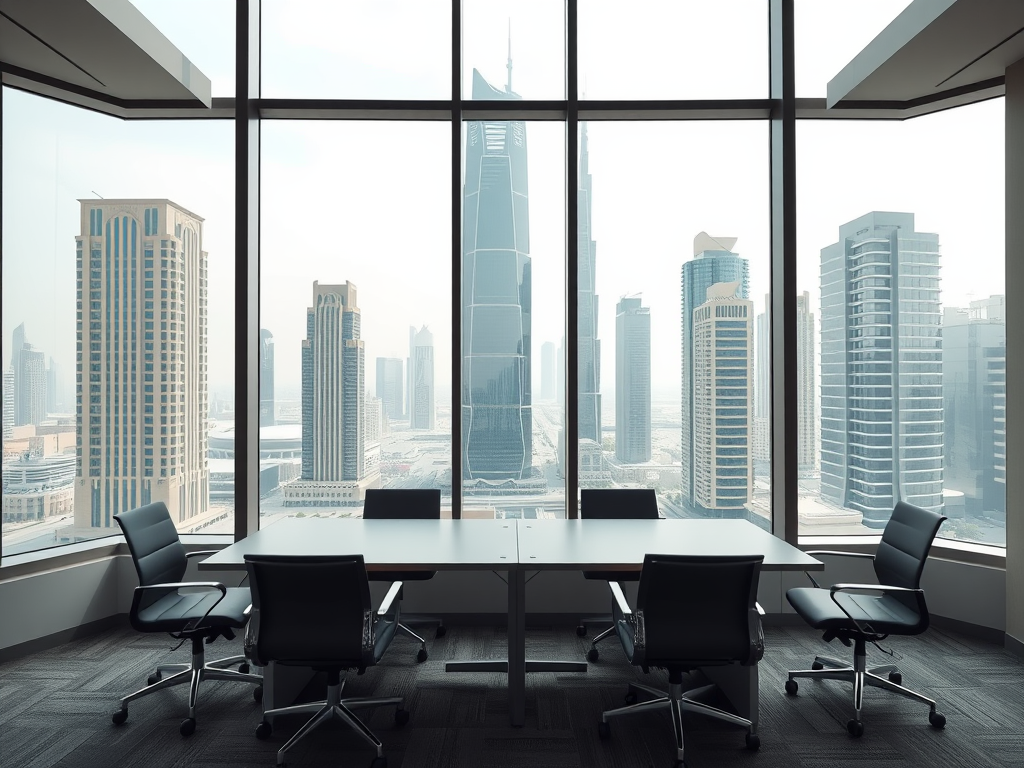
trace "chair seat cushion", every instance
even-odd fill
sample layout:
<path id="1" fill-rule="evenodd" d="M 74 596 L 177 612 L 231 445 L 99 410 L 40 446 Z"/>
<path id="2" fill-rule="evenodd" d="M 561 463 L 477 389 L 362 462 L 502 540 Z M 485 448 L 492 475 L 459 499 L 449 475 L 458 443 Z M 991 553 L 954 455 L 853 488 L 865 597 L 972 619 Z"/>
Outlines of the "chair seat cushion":
<path id="1" fill-rule="evenodd" d="M 367 576 L 369 581 L 379 582 L 384 581 L 388 582 L 403 581 L 421 581 L 431 579 L 436 573 L 436 571 L 368 571 Z"/>
<path id="2" fill-rule="evenodd" d="M 837 593 L 836 598 L 849 613 L 869 631 L 880 634 L 918 634 L 927 626 L 918 614 L 891 595 L 882 595 L 847 593 Z M 812 588 L 795 588 L 787 591 L 787 599 L 799 615 L 812 627 L 822 630 L 848 630 L 856 634 L 859 630 L 832 598 L 828 589 Z"/>
<path id="3" fill-rule="evenodd" d="M 201 618 L 220 597 L 219 591 L 206 590 L 199 592 L 180 594 L 175 592 L 162 596 L 149 606 L 140 609 L 131 623 L 136 630 L 147 632 L 170 632 L 181 631 L 192 621 Z M 213 609 L 203 622 L 202 626 L 216 627 L 243 628 L 249 619 L 245 612 L 251 602 L 250 590 L 245 587 L 227 588 L 226 595 Z"/>

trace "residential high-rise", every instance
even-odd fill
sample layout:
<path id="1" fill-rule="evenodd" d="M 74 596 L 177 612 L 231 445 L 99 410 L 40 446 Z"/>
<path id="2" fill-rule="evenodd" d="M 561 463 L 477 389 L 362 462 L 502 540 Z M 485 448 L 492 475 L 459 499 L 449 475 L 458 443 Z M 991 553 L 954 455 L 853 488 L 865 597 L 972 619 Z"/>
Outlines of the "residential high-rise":
<path id="1" fill-rule="evenodd" d="M 260 329 L 259 384 L 260 401 L 259 406 L 259 423 L 261 427 L 275 425 L 274 339 L 272 333 L 266 329 Z"/>
<path id="2" fill-rule="evenodd" d="M 592 211 L 593 181 L 589 169 L 589 149 L 587 123 L 582 122 L 580 130 L 579 186 L 577 194 L 578 229 L 578 380 L 579 392 L 578 415 L 578 436 L 580 440 L 592 440 L 601 445 L 600 343 L 598 336 L 598 297 L 596 293 L 596 243 L 592 238 Z"/>
<path id="3" fill-rule="evenodd" d="M 705 514 L 694 496 L 695 453 L 707 451 L 707 445 L 695 440 L 694 425 L 694 384 L 693 311 L 706 302 L 708 289 L 716 283 L 739 282 L 736 298 L 747 299 L 749 294 L 749 268 L 747 260 L 732 251 L 737 238 L 712 238 L 704 231 L 694 237 L 693 259 L 682 264 L 681 273 L 681 479 L 683 505 L 695 514 Z M 742 452 L 749 459 L 750 446 L 745 442 Z"/>
<path id="4" fill-rule="evenodd" d="M 15 391 L 16 403 L 16 423 L 20 425 L 40 425 L 47 415 L 47 384 L 46 355 L 26 341 L 17 355 L 17 363 L 15 374 L 18 384 Z"/>
<path id="5" fill-rule="evenodd" d="M 805 291 L 797 296 L 797 437 L 798 471 L 807 476 L 818 468 L 817 438 L 818 427 L 816 413 L 817 402 L 815 376 L 815 316 L 810 310 L 810 294 Z M 770 295 L 765 295 L 766 311 L 757 315 L 755 327 L 754 446 L 754 460 L 760 463 L 760 471 L 768 471 L 771 456 L 769 427 L 770 423 Z"/>
<path id="6" fill-rule="evenodd" d="M 556 363 L 556 349 L 553 342 L 544 342 L 541 347 L 541 398 L 546 401 L 553 401 L 556 397 L 556 373 L 555 369 Z"/>
<path id="7" fill-rule="evenodd" d="M 821 249 L 821 495 L 826 501 L 861 512 L 865 526 L 883 528 L 896 502 L 903 500 L 931 510 L 943 510 L 943 413 L 939 235 L 915 231 L 914 214 L 874 211 L 840 226 L 838 242 Z"/>
<path id="8" fill-rule="evenodd" d="M 384 418 L 394 421 L 402 420 L 403 416 L 403 361 L 397 358 L 376 357 L 376 372 L 375 395 L 382 400 L 384 411 Z"/>
<path id="9" fill-rule="evenodd" d="M 467 122 L 464 200 L 462 311 L 462 469 L 465 482 L 523 480 L 532 476 L 532 415 L 531 370 L 532 348 L 531 315 L 532 309 L 526 130 L 523 120 Z M 476 69 L 473 73 L 473 99 L 518 99 L 511 86 L 511 60 L 509 56 L 509 77 L 504 90 L 490 86 Z"/>
<path id="10" fill-rule="evenodd" d="M 641 306 L 641 297 L 622 297 L 616 307 L 616 327 L 615 452 L 617 459 L 624 463 L 641 463 L 651 460 L 651 321 L 649 308 Z"/>
<path id="11" fill-rule="evenodd" d="M 944 311 L 942 365 L 944 431 L 944 489 L 963 492 L 965 513 L 970 517 L 987 516 L 1003 522 L 1006 512 L 1005 483 L 1005 435 L 1006 349 L 1005 296 L 999 295 L 971 302 L 968 308 L 945 307 Z"/>
<path id="12" fill-rule="evenodd" d="M 410 428 L 415 429 L 426 429 L 431 430 L 435 428 L 434 363 L 434 354 L 433 335 L 424 325 L 415 335 L 411 354 L 412 388 L 409 399 L 410 405 Z"/>
<path id="13" fill-rule="evenodd" d="M 208 441 L 208 319 L 207 254 L 203 249 L 203 219 L 167 199 L 86 199 L 81 202 L 81 235 L 77 237 L 78 320 L 77 325 L 77 459 L 74 505 L 76 527 L 112 527 L 114 514 L 162 500 L 177 523 L 207 512 L 209 496 Z"/>
<path id="14" fill-rule="evenodd" d="M 752 443 L 749 422 L 753 407 L 753 353 L 752 302 L 739 296 L 741 281 L 716 283 L 707 289 L 706 302 L 694 309 L 692 317 L 693 423 L 694 445 L 701 449 L 694 451 L 693 510 L 703 515 L 719 517 L 747 517 L 746 504 L 752 499 L 753 481 Z"/>
<path id="15" fill-rule="evenodd" d="M 312 306 L 307 309 L 307 337 L 302 343 L 302 438 L 303 450 L 301 480 L 317 482 L 320 496 L 310 496 L 311 502 L 327 503 L 329 493 L 344 493 L 344 490 L 331 491 L 329 483 L 357 482 L 364 477 L 364 343 L 361 339 L 361 314 L 357 304 L 356 287 L 350 282 L 340 285 L 324 285 L 314 282 Z M 362 497 L 339 497 L 353 503 Z"/>
<path id="16" fill-rule="evenodd" d="M 14 404 L 14 371 L 13 367 L 8 367 L 3 374 L 3 387 L 2 436 L 4 440 L 10 438 L 13 433 L 15 409 Z"/>

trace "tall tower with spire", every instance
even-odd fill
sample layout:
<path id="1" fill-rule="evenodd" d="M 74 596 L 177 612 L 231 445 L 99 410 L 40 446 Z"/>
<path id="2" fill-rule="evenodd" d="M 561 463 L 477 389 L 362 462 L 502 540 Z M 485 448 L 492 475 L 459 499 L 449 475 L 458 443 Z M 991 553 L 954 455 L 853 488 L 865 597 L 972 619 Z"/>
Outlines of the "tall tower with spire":
<path id="1" fill-rule="evenodd" d="M 467 123 L 464 199 L 463 263 L 462 390 L 462 476 L 470 489 L 473 485 L 522 481 L 532 477 L 532 402 L 531 379 L 532 341 L 531 315 L 532 305 L 526 133 L 523 121 L 494 120 Z M 473 99 L 519 99 L 512 89 L 510 45 L 506 89 L 493 88 L 476 69 L 473 73 Z"/>
<path id="2" fill-rule="evenodd" d="M 593 183 L 589 168 L 589 143 L 586 123 L 581 123 L 579 175 L 579 185 L 577 195 L 578 217 L 578 369 L 579 391 L 578 426 L 580 440 L 592 440 L 601 445 L 600 343 L 598 337 L 598 297 L 596 293 L 596 244 L 592 236 L 592 205 Z"/>

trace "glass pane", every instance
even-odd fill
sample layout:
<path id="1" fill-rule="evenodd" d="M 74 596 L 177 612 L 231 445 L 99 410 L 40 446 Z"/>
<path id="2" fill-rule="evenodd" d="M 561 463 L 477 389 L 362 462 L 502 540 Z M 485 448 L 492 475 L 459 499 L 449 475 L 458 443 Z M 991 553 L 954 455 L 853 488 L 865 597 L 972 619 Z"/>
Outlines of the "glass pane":
<path id="1" fill-rule="evenodd" d="M 536 99 L 565 99 L 565 33 L 563 4 L 546 0 L 519 0 L 512 8 L 485 0 L 465 0 L 463 4 L 462 79 L 463 98 L 482 99 L 507 98 L 506 93 L 516 94 L 511 98 Z"/>
<path id="2" fill-rule="evenodd" d="M 757 345 L 769 282 L 769 234 L 766 125 L 758 122 L 605 123 L 588 123 L 581 131 L 579 319 L 580 483 L 582 487 L 656 487 L 662 512 L 666 517 L 741 517 L 768 529 L 770 514 L 768 443 L 758 439 L 758 424 L 767 433 L 767 413 L 756 406 L 769 363 Z"/>
<path id="3" fill-rule="evenodd" d="M 442 509 L 451 510 L 451 135 L 447 123 L 271 121 L 263 125 L 261 177 L 261 334 L 263 350 L 273 352 L 261 371 L 261 525 L 289 516 L 347 517 L 361 514 L 366 488 L 442 488 Z"/>
<path id="4" fill-rule="evenodd" d="M 630 3 L 627 13 L 617 0 L 590 0 L 579 4 L 578 72 L 579 96 L 591 99 L 692 99 L 765 98 L 768 94 L 768 12 L 765 0 L 721 0 L 713 3 L 646 0 Z"/>
<path id="5" fill-rule="evenodd" d="M 263 0 L 261 23 L 262 45 L 262 95 L 269 98 L 377 99 L 449 99 L 451 95 L 451 7 L 445 0 L 390 0 L 386 3 L 373 0 Z"/>
<path id="6" fill-rule="evenodd" d="M 233 462 L 221 467 L 207 457 L 209 435 L 217 430 L 220 414 L 230 413 L 234 379 L 233 320 L 234 199 L 231 124 L 224 122 L 126 122 L 5 88 L 4 92 L 3 223 L 3 349 L 4 383 L 3 546 L 4 555 L 119 533 L 112 515 L 151 502 L 164 501 L 181 532 L 227 533 L 233 531 Z"/>
<path id="7" fill-rule="evenodd" d="M 904 122 L 809 121 L 798 124 L 799 287 L 808 291 L 819 322 L 815 339 L 819 361 L 819 466 L 800 481 L 800 534 L 874 533 L 884 526 L 896 501 L 904 500 L 948 515 L 939 536 L 1005 545 L 1005 495 L 1004 134 L 1003 100 L 995 100 Z"/>
<path id="8" fill-rule="evenodd" d="M 496 120 L 466 123 L 464 162 L 462 328 L 462 420 L 463 508 L 465 517 L 564 517 L 564 488 L 558 464 L 564 424 L 564 404 L 555 399 L 534 398 L 534 392 L 543 389 L 543 368 L 535 363 L 547 345 L 560 342 L 565 324 L 564 278 L 565 142 L 564 125 Z"/>
<path id="9" fill-rule="evenodd" d="M 795 93 L 801 97 L 826 97 L 827 83 L 838 73 L 910 4 L 911 0 L 845 0 L 841 2 L 822 2 L 818 0 L 794 0 L 795 52 Z"/>
<path id="10" fill-rule="evenodd" d="M 231 0 L 130 0 L 133 4 L 191 61 L 211 80 L 212 95 L 216 97 L 232 97 L 235 92 L 235 3 Z"/>

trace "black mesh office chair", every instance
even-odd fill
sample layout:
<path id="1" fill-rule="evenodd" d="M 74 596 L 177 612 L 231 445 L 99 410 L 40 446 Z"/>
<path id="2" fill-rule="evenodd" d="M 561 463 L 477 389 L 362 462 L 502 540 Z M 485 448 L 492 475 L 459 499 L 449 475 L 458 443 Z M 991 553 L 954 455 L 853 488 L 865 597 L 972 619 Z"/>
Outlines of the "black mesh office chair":
<path id="1" fill-rule="evenodd" d="M 656 493 L 654 489 L 581 489 L 580 519 L 657 519 L 659 515 Z M 577 628 L 577 636 L 584 637 L 587 632 L 587 624 L 596 623 L 611 625 L 599 633 L 593 640 L 587 655 L 588 661 L 595 662 L 599 659 L 598 643 L 615 634 L 616 607 L 613 600 L 613 614 L 608 616 L 582 618 Z M 616 571 L 583 571 L 583 577 L 588 580 L 617 581 L 637 581 L 640 577 L 639 573 Z"/>
<path id="2" fill-rule="evenodd" d="M 823 637 L 828 643 L 837 638 L 845 645 L 854 647 L 853 666 L 829 657 L 816 656 L 811 670 L 790 671 L 785 687 L 787 694 L 796 695 L 798 690 L 797 677 L 848 681 L 854 684 L 854 716 L 846 725 L 852 736 L 862 736 L 861 708 L 865 685 L 880 688 L 929 705 L 929 723 L 938 730 L 945 726 L 946 718 L 936 711 L 936 702 L 902 686 L 902 674 L 894 664 L 866 669 L 866 642 L 877 643 L 890 635 L 917 635 L 929 627 L 929 615 L 920 580 L 932 543 L 945 516 L 904 502 L 898 502 L 884 530 L 875 555 L 835 551 L 809 551 L 808 554 L 871 558 L 879 585 L 837 584 L 824 589 L 808 574 L 815 588 L 795 588 L 787 591 L 787 599 L 801 617 L 811 626 L 824 632 Z"/>
<path id="3" fill-rule="evenodd" d="M 629 684 L 628 706 L 604 712 L 598 730 L 602 739 L 610 738 L 609 718 L 669 708 L 675 737 L 677 766 L 684 766 L 682 712 L 696 713 L 747 727 L 746 746 L 754 751 L 761 745 L 754 722 L 695 700 L 713 689 L 713 684 L 683 692 L 683 673 L 702 668 L 735 664 L 753 666 L 763 657 L 764 639 L 756 597 L 763 556 L 688 556 L 647 554 L 641 573 L 635 612 L 630 609 L 618 582 L 608 583 L 623 618 L 616 622 L 615 631 L 630 663 L 646 672 L 652 667 L 666 669 L 670 675 L 668 693 L 636 683 Z M 637 692 L 654 697 L 637 704 Z"/>
<path id="4" fill-rule="evenodd" d="M 195 714 L 199 685 L 204 680 L 228 680 L 254 684 L 253 695 L 257 703 L 262 698 L 262 676 L 250 673 L 244 656 L 233 656 L 209 662 L 205 662 L 204 645 L 220 637 L 234 639 L 234 631 L 245 627 L 251 600 L 248 588 L 226 586 L 217 582 L 182 582 L 188 558 L 214 554 L 210 551 L 185 553 L 165 504 L 158 502 L 113 516 L 124 533 L 141 585 L 135 589 L 129 616 L 131 625 L 140 632 L 166 632 L 176 639 L 191 641 L 192 659 L 190 664 L 161 664 L 149 678 L 147 686 L 121 699 L 111 719 L 116 725 L 127 721 L 129 702 L 163 689 L 188 683 L 190 687 L 188 717 L 180 725 L 180 733 L 186 737 L 195 731 Z M 238 671 L 224 668 L 239 664 Z"/>
<path id="5" fill-rule="evenodd" d="M 272 734 L 272 719 L 279 714 L 314 714 L 278 751 L 277 764 L 283 766 L 286 752 L 322 723 L 340 718 L 377 750 L 370 768 L 387 768 L 380 739 L 354 714 L 353 709 L 383 705 L 397 705 L 395 721 L 400 728 L 410 719 L 400 697 L 372 698 L 342 698 L 342 671 L 355 669 L 361 674 L 380 660 L 394 636 L 399 616 L 397 596 L 402 584 L 395 582 L 377 611 L 372 609 L 363 555 L 301 556 L 245 555 L 252 590 L 253 602 L 252 618 L 245 634 L 246 654 L 262 667 L 272 661 L 280 664 L 300 666 L 327 673 L 327 698 L 322 701 L 267 710 L 256 730 L 257 738 L 266 739 Z"/>
<path id="6" fill-rule="evenodd" d="M 441 493 L 439 489 L 368 489 L 365 495 L 363 515 L 364 519 L 440 519 L 440 510 Z M 439 618 L 429 617 L 406 617 L 406 623 L 399 624 L 397 631 L 420 643 L 416 661 L 423 662 L 428 658 L 425 639 L 409 628 L 408 623 L 437 623 L 436 637 L 444 637 L 446 629 Z M 370 581 L 404 582 L 429 580 L 435 575 L 435 571 L 374 571 L 369 574 Z"/>

